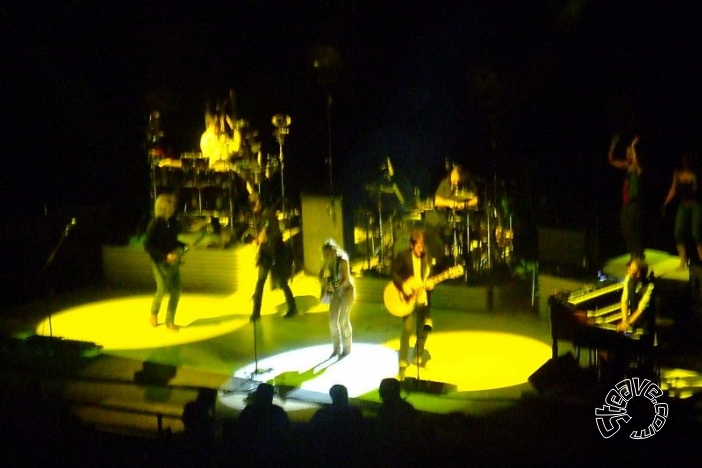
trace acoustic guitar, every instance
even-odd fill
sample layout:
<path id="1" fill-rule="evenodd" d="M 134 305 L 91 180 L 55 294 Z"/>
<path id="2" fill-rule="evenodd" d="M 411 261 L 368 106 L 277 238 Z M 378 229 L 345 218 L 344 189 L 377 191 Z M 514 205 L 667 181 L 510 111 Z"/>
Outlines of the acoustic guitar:
<path id="1" fill-rule="evenodd" d="M 424 286 L 414 291 L 411 295 L 407 295 L 391 281 L 385 287 L 383 295 L 383 301 L 386 308 L 391 315 L 398 317 L 404 317 L 412 313 L 416 304 L 418 297 Z M 462 265 L 457 265 L 439 274 L 429 278 L 425 282 L 425 284 L 431 282 L 436 285 L 448 279 L 456 278 L 463 275 L 464 269 Z"/>
<path id="2" fill-rule="evenodd" d="M 331 276 L 326 276 L 320 279 L 320 291 L 319 302 L 322 304 L 330 304 L 334 289 L 339 285 L 339 281 L 334 281 Z"/>

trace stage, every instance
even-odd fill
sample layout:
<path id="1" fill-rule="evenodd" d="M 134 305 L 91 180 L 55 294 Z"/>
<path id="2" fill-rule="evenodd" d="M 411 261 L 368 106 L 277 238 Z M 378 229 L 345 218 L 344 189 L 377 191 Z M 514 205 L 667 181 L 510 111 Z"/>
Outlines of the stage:
<path id="1" fill-rule="evenodd" d="M 25 340 L 26 363 L 6 367 L 5 376 L 20 381 L 32 373 L 32 365 L 40 368 L 40 380 L 59 398 L 71 403 L 76 416 L 92 426 L 108 430 L 145 433 L 180 432 L 182 407 L 203 387 L 217 390 L 217 416 L 222 421 L 235 417 L 258 382 L 272 382 L 277 388 L 276 400 L 294 421 L 307 421 L 320 405 L 329 402 L 327 391 L 335 383 L 346 385 L 352 401 L 372 416 L 379 402 L 377 387 L 383 378 L 396 376 L 401 319 L 384 310 L 381 299 L 387 278 L 356 272 L 357 300 L 352 312 L 354 342 L 351 354 L 344 359 L 328 358 L 331 352 L 326 305 L 319 304 L 317 279 L 301 270 L 290 283 L 301 314 L 289 319 L 283 318 L 286 308 L 282 292 L 265 289 L 261 320 L 254 325 L 249 320 L 255 270 L 252 263 L 236 277 L 242 280 L 227 291 L 217 289 L 197 291 L 188 280 L 188 269 L 200 264 L 195 251 L 183 267 L 185 287 L 176 318 L 180 332 L 169 331 L 162 322 L 155 328 L 148 324 L 152 285 L 109 283 L 56 297 L 49 307 L 41 302 L 21 307 L 5 320 L 3 328 L 17 339 Z M 469 286 L 460 281 L 441 283 L 432 295 L 434 328 L 426 344 L 427 367 L 409 366 L 404 397 L 422 412 L 438 414 L 460 413 L 477 418 L 502 413 L 523 404 L 525 399 L 540 397 L 529 378 L 551 358 L 550 324 L 542 309 L 551 291 L 534 285 L 556 281 L 573 288 L 584 283 L 579 279 L 556 278 L 523 266 L 514 268 L 500 283 L 483 281 Z M 677 361 L 665 355 L 661 385 L 664 390 L 674 389 L 678 397 L 695 395 L 702 386 L 702 379 L 690 353 L 677 355 Z M 677 259 L 661 252 L 647 252 L 648 259 L 661 276 L 685 285 L 684 273 L 665 269 Z M 620 275 L 624 264 L 619 257 L 606 264 L 607 274 Z M 221 252 L 226 257 L 253 260 L 248 251 Z M 63 344 L 86 343 L 79 351 L 62 353 Z M 28 343 L 37 337 L 46 337 L 39 352 Z M 132 256 L 134 247 L 126 246 L 124 259 Z M 566 353 L 573 349 L 566 343 L 561 352 Z M 43 359 L 41 353 L 50 354 L 50 363 Z M 215 251 L 205 250 L 202 255 L 215 255 Z"/>

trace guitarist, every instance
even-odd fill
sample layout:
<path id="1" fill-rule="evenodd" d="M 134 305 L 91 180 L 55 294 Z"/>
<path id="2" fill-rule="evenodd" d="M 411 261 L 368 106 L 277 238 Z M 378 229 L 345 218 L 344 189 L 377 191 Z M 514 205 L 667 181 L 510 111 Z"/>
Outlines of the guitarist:
<path id="1" fill-rule="evenodd" d="M 283 241 L 283 236 L 276 213 L 273 207 L 262 208 L 261 202 L 257 202 L 254 208 L 256 214 L 255 218 L 258 223 L 258 232 L 254 241 L 257 247 L 257 253 L 256 264 L 258 268 L 257 280 L 253 297 L 253 311 L 250 317 L 252 322 L 260 319 L 264 287 L 270 273 L 273 288 L 279 288 L 283 290 L 288 309 L 284 317 L 288 319 L 297 315 L 297 308 L 293 293 L 288 283 L 292 276 L 293 264 L 292 254 L 289 248 Z"/>
<path id="2" fill-rule="evenodd" d="M 406 370 L 408 363 L 410 335 L 416 332 L 416 357 L 421 360 L 420 366 L 424 366 L 427 359 L 423 358 L 424 349 L 428 334 L 431 330 L 433 325 L 430 315 L 429 294 L 434 285 L 426 281 L 429 275 L 434 262 L 432 256 L 425 249 L 425 240 L 424 231 L 415 228 L 410 234 L 410 249 L 399 253 L 393 260 L 391 275 L 394 284 L 405 296 L 410 297 L 416 296 L 416 302 L 415 311 L 404 317 L 400 340 L 398 380 L 404 380 Z"/>
<path id="3" fill-rule="evenodd" d="M 170 194 L 161 194 L 156 198 L 154 210 L 154 217 L 148 225 L 145 240 L 145 249 L 150 257 L 157 288 L 152 302 L 150 320 L 151 325 L 155 327 L 158 325 L 158 315 L 165 293 L 169 293 L 166 317 L 166 327 L 173 331 L 179 331 L 179 326 L 174 321 L 181 291 L 180 255 L 186 245 L 178 240 L 179 226 L 174 216 L 175 210 L 175 196 Z"/>

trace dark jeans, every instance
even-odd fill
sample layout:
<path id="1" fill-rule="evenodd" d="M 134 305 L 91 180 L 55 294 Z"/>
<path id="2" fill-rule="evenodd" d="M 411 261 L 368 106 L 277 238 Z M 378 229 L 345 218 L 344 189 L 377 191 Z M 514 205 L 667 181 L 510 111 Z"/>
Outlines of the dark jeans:
<path id="1" fill-rule="evenodd" d="M 152 301 L 151 312 L 152 315 L 158 315 L 164 297 L 167 291 L 169 295 L 166 318 L 166 324 L 173 324 L 180 296 L 182 283 L 179 264 L 158 263 L 152 262 L 152 268 L 156 282 L 157 289 Z"/>
<path id="2" fill-rule="evenodd" d="M 399 362 L 399 367 L 403 368 L 408 366 L 409 346 L 410 337 L 414 332 L 416 335 L 416 352 L 415 359 L 421 360 L 424 351 L 424 347 L 428 336 L 428 331 L 424 326 L 427 319 L 430 318 L 430 308 L 426 305 L 417 305 L 415 311 L 403 318 L 403 325 L 400 339 Z"/>
<path id="3" fill-rule="evenodd" d="M 639 202 L 630 202 L 622 206 L 620 217 L 620 226 L 626 245 L 628 253 L 633 257 L 643 258 L 644 252 L 642 234 L 642 211 Z"/>
<path id="4" fill-rule="evenodd" d="M 702 244 L 702 207 L 697 203 L 689 205 L 680 204 L 676 212 L 674 233 L 676 244 L 685 244 L 688 239 L 688 235 L 691 234 L 695 244 Z"/>
<path id="5" fill-rule="evenodd" d="M 253 316 L 259 316 L 261 309 L 264 288 L 269 274 L 272 268 L 268 263 L 260 263 L 258 269 L 258 277 L 253 298 L 254 302 L 253 311 Z M 289 286 L 287 276 L 280 276 L 274 273 L 273 276 L 274 287 L 280 287 L 283 291 L 289 312 L 296 310 L 296 305 L 294 296 Z"/>

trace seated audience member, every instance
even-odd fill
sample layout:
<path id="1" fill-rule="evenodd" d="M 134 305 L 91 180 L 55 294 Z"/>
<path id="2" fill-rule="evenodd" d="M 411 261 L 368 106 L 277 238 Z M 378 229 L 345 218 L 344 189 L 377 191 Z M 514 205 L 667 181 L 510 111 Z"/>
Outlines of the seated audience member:
<path id="1" fill-rule="evenodd" d="M 244 465 L 249 466 L 283 461 L 287 455 L 288 443 L 289 419 L 283 408 L 273 403 L 274 387 L 266 383 L 260 383 L 255 391 L 251 396 L 249 402 L 239 415 L 236 426 L 236 440 L 239 445 L 238 452 Z"/>
<path id="2" fill-rule="evenodd" d="M 310 422 L 310 431 L 312 455 L 315 461 L 324 466 L 349 466 L 358 462 L 364 450 L 362 445 L 363 417 L 359 408 L 349 404 L 348 399 L 348 392 L 345 386 L 337 384 L 332 386 L 329 391 L 332 403 L 319 409 L 313 416 Z"/>

